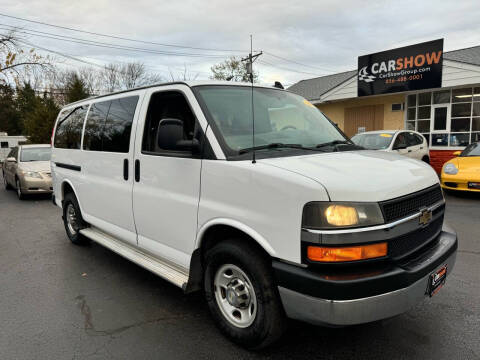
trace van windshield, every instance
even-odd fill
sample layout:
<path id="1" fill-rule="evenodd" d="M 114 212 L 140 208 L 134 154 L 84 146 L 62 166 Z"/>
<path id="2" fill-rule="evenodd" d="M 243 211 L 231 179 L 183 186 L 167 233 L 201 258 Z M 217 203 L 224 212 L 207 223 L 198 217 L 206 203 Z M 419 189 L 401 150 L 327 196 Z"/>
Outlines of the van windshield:
<path id="1" fill-rule="evenodd" d="M 262 150 L 281 151 L 284 145 L 290 145 L 289 149 L 310 150 L 315 149 L 319 144 L 336 143 L 342 143 L 348 141 L 328 119 L 313 105 L 303 98 L 288 92 L 274 89 L 262 88 L 254 88 L 253 93 L 255 132 L 255 147 L 266 147 Z M 252 115 L 252 89 L 247 86 L 199 86 L 194 89 L 208 118 L 227 155 L 234 156 L 240 154 L 253 146 L 252 131 L 253 126 Z"/>
<path id="2" fill-rule="evenodd" d="M 393 138 L 393 135 L 388 133 L 372 133 L 370 134 L 358 134 L 352 137 L 352 141 L 357 145 L 361 146 L 367 149 L 374 150 L 387 149 L 389 146 Z"/>
<path id="3" fill-rule="evenodd" d="M 22 162 L 43 161 L 50 161 L 51 155 L 51 148 L 49 147 L 40 147 L 36 148 L 35 147 L 31 148 L 23 148 L 21 152 L 20 161 Z"/>

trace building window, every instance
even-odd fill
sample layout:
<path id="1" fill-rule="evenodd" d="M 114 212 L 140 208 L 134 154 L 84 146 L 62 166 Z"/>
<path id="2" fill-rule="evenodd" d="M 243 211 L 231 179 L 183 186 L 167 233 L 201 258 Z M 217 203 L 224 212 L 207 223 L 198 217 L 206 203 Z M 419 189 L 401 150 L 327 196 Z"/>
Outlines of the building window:
<path id="1" fill-rule="evenodd" d="M 3 148 L 9 148 L 9 143 L 4 141 L 3 140 L 0 144 L 0 147 Z"/>
<path id="2" fill-rule="evenodd" d="M 405 128 L 408 130 L 415 130 L 423 134 L 429 141 L 430 146 L 435 147 L 463 147 L 473 142 L 480 141 L 480 87 L 470 87 L 419 93 L 407 95 L 407 100 L 406 121 Z"/>

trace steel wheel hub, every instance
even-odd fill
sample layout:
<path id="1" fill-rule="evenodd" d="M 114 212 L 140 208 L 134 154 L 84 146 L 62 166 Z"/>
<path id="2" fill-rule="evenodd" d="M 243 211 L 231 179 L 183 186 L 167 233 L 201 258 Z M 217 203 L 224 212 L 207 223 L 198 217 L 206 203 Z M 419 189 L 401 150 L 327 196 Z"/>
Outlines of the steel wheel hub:
<path id="1" fill-rule="evenodd" d="M 231 264 L 227 264 L 220 267 L 215 274 L 214 283 L 215 298 L 220 311 L 228 322 L 237 327 L 244 328 L 250 326 L 255 320 L 257 309 L 257 302 L 255 292 L 251 282 L 246 273 L 237 266 Z"/>
<path id="2" fill-rule="evenodd" d="M 78 227 L 77 222 L 77 218 L 74 206 L 71 204 L 69 204 L 66 211 L 66 215 L 67 225 L 69 230 L 72 235 L 75 235 L 77 231 Z"/>

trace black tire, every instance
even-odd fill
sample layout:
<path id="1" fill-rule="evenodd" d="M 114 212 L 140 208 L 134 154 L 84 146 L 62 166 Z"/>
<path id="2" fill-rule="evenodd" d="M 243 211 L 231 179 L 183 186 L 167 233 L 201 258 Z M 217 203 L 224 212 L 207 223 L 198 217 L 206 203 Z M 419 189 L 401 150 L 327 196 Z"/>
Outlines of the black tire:
<path id="1" fill-rule="evenodd" d="M 286 327 L 286 319 L 273 276 L 270 261 L 263 256 L 252 246 L 245 245 L 245 241 L 232 239 L 224 241 L 214 247 L 207 252 L 205 260 L 205 268 L 204 287 L 206 300 L 216 325 L 226 336 L 236 343 L 249 349 L 256 350 L 266 347 L 280 338 Z M 254 290 L 256 301 L 256 314 L 252 323 L 247 327 L 239 327 L 231 323 L 222 312 L 216 299 L 214 281 L 217 271 L 226 264 L 231 264 L 239 268 L 246 274 Z"/>
<path id="2" fill-rule="evenodd" d="M 430 160 L 428 156 L 424 156 L 422 159 L 422 161 L 428 164 L 430 164 Z"/>
<path id="3" fill-rule="evenodd" d="M 63 215 L 64 225 L 67 235 L 71 242 L 77 245 L 83 245 L 89 242 L 88 238 L 79 233 L 80 230 L 86 228 L 87 226 L 86 222 L 83 219 L 79 205 L 77 199 L 73 193 L 68 193 L 65 197 L 62 205 L 63 209 Z M 75 217 L 75 223 L 69 222 L 69 215 L 70 207 L 73 209 Z"/>
<path id="4" fill-rule="evenodd" d="M 3 173 L 3 178 L 4 186 L 5 190 L 10 190 L 11 188 L 11 186 L 10 185 L 6 179 L 5 173 Z"/>
<path id="5" fill-rule="evenodd" d="M 19 200 L 23 200 L 25 199 L 25 195 L 22 193 L 21 188 L 20 182 L 18 178 L 17 177 L 15 182 L 16 188 L 16 190 L 17 196 Z"/>

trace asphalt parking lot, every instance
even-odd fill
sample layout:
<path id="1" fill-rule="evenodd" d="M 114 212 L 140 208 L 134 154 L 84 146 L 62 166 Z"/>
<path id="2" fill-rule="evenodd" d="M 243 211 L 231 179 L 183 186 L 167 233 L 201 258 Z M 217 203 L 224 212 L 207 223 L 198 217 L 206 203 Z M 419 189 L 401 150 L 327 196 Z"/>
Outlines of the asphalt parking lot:
<path id="1" fill-rule="evenodd" d="M 433 298 L 421 304 L 407 313 L 394 318 L 374 323 L 344 328 L 323 328 L 292 321 L 284 339 L 271 349 L 258 353 L 248 352 L 230 343 L 215 328 L 201 295 L 183 295 L 181 290 L 96 244 L 80 247 L 70 244 L 64 233 L 60 210 L 52 204 L 49 198 L 31 198 L 24 201 L 18 201 L 14 192 L 1 189 L 0 197 L 0 359 L 122 359 L 251 358 L 406 359 L 480 359 L 480 197 L 447 195 L 447 221 L 457 230 L 460 243 L 456 266 L 443 289 Z"/>

